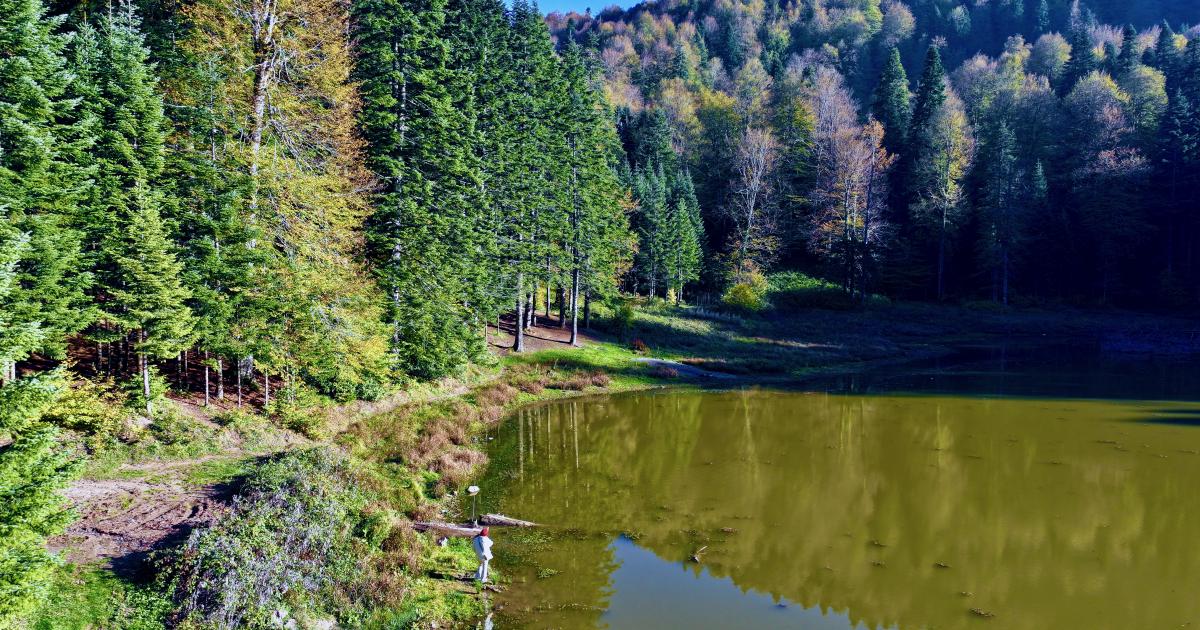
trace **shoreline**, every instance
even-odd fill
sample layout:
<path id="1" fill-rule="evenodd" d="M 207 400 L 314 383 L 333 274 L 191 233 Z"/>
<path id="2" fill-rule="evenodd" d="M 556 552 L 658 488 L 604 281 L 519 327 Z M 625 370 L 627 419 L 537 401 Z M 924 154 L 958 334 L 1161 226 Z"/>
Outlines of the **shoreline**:
<path id="1" fill-rule="evenodd" d="M 712 326 L 712 320 L 688 316 L 684 309 L 647 313 L 626 336 L 592 335 L 581 348 L 548 348 L 522 355 L 500 355 L 492 366 L 473 367 L 462 377 L 399 392 L 373 403 L 353 403 L 330 408 L 320 436 L 286 442 L 270 459 L 304 448 L 330 448 L 347 454 L 368 475 L 378 480 L 395 528 L 408 528 L 423 516 L 454 513 L 457 491 L 486 467 L 486 432 L 520 409 L 556 400 L 660 389 L 723 389 L 749 385 L 795 389 L 832 379 L 938 360 L 971 349 L 1017 347 L 1017 353 L 1076 343 L 1107 347 L 1104 339 L 1133 330 L 1144 335 L 1140 325 L 1168 326 L 1184 320 L 1143 316 L 1130 323 L 1124 314 L 1097 314 L 1081 327 L 1070 313 L 1048 318 L 1044 313 L 1007 318 L 958 312 L 936 335 L 918 322 L 914 332 L 912 309 L 889 307 L 880 311 L 861 313 L 810 312 L 784 322 L 737 319 Z M 153 496 L 158 485 L 184 487 L 180 494 L 236 485 L 269 453 L 250 447 L 234 452 L 201 452 L 165 459 L 128 457 L 127 461 L 92 461 L 88 484 L 111 478 L 133 483 Z M 411 598 L 438 612 L 427 618 L 441 622 L 464 621 L 479 602 L 468 602 L 460 581 L 450 578 L 466 550 L 439 551 L 436 546 L 421 543 L 419 564 L 427 575 L 410 575 Z M 1087 326 L 1097 321 L 1124 324 L 1111 330 Z M 205 514 L 217 520 L 226 512 L 206 504 Z M 864 327 L 872 335 L 865 349 L 850 342 L 862 340 Z M 721 346 L 694 343 L 698 330 L 700 339 L 715 339 Z M 917 313 L 950 313 L 921 305 Z M 841 348 L 820 342 L 824 338 L 838 339 Z M 59 548 L 74 552 L 68 535 Z M 88 566 L 106 576 L 113 569 L 98 569 L 94 561 Z M 850 321 L 850 335 L 838 325 Z M 1156 352 L 1142 350 L 1132 353 L 1142 357 Z M 774 334 L 749 336 L 747 330 Z M 649 349 L 635 352 L 639 341 Z M 217 501 L 229 501 L 232 490 Z"/>

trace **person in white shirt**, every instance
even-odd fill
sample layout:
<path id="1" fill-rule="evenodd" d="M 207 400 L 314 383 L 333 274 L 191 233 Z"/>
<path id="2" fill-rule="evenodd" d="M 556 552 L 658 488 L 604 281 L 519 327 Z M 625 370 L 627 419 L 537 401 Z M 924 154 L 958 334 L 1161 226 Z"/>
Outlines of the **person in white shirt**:
<path id="1" fill-rule="evenodd" d="M 488 527 L 482 527 L 480 534 L 473 538 L 472 545 L 477 558 L 480 564 L 475 576 L 482 584 L 488 582 L 488 575 L 489 563 L 493 556 L 491 549 L 494 542 L 488 537 L 489 531 Z"/>

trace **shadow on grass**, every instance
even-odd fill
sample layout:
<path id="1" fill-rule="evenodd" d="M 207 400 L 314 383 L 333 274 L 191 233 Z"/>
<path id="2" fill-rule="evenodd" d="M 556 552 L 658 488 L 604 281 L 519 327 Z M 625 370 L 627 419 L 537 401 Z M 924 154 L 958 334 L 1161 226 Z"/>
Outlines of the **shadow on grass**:
<path id="1" fill-rule="evenodd" d="M 1155 415 L 1140 420 L 1137 422 L 1148 424 L 1155 424 L 1177 426 L 1185 426 L 1200 427 L 1200 409 L 1194 408 L 1181 408 L 1179 409 L 1160 409 L 1154 410 Z"/>

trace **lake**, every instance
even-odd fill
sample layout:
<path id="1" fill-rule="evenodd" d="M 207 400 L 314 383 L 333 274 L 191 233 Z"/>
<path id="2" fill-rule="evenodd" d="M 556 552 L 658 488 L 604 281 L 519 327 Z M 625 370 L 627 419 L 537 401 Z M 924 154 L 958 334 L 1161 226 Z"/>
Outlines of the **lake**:
<path id="1" fill-rule="evenodd" d="M 494 430 L 480 508 L 545 524 L 529 530 L 494 530 L 497 569 L 513 582 L 494 599 L 496 627 L 577 628 L 1174 628 L 1200 625 L 1200 491 L 1200 404 L 1187 402 L 1198 381 L 1195 364 L 1066 359 L 1067 355 L 1018 358 L 988 354 L 824 383 L 820 392 L 747 389 L 720 392 L 664 391 L 563 401 L 525 409 Z"/>

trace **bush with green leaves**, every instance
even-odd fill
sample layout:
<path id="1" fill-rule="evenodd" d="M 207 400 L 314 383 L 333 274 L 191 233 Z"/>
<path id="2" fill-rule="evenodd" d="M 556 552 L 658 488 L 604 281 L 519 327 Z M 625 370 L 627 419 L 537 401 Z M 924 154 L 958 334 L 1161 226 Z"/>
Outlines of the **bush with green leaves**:
<path id="1" fill-rule="evenodd" d="M 354 607 L 345 605 L 352 593 L 368 590 L 360 587 L 368 575 L 361 569 L 391 526 L 369 508 L 372 502 L 346 456 L 333 448 L 323 447 L 287 453 L 257 466 L 244 481 L 238 496 L 233 501 L 232 513 L 212 527 L 194 532 L 176 555 L 167 562 L 167 579 L 177 604 L 176 621 L 186 626 L 209 628 L 265 628 L 279 622 L 281 613 L 288 618 L 332 617 L 335 610 L 344 615 Z"/>
<path id="2" fill-rule="evenodd" d="M 78 432 L 87 438 L 88 446 L 94 451 L 99 450 L 112 439 L 126 432 L 129 413 L 126 407 L 128 399 L 108 381 L 97 381 L 80 378 L 75 380 L 49 408 L 44 415 L 44 420 L 48 423 Z"/>
<path id="3" fill-rule="evenodd" d="M 767 299 L 775 310 L 786 312 L 798 309 L 850 310 L 864 306 L 861 302 L 857 301 L 839 285 L 823 279 L 813 277 L 800 272 L 790 271 L 770 274 L 767 278 Z M 867 301 L 867 305 L 881 305 L 887 302 L 886 298 L 872 294 Z"/>
<path id="4" fill-rule="evenodd" d="M 729 287 L 722 296 L 721 301 L 725 307 L 736 312 L 749 313 L 756 313 L 765 310 L 769 304 L 767 300 L 768 284 L 766 279 L 760 272 L 752 271 L 744 275 L 743 279 Z"/>
<path id="5" fill-rule="evenodd" d="M 636 315 L 635 308 L 630 300 L 622 300 L 619 305 L 615 308 L 610 319 L 610 325 L 614 332 L 623 338 L 627 336 L 632 330 L 634 326 Z"/>

